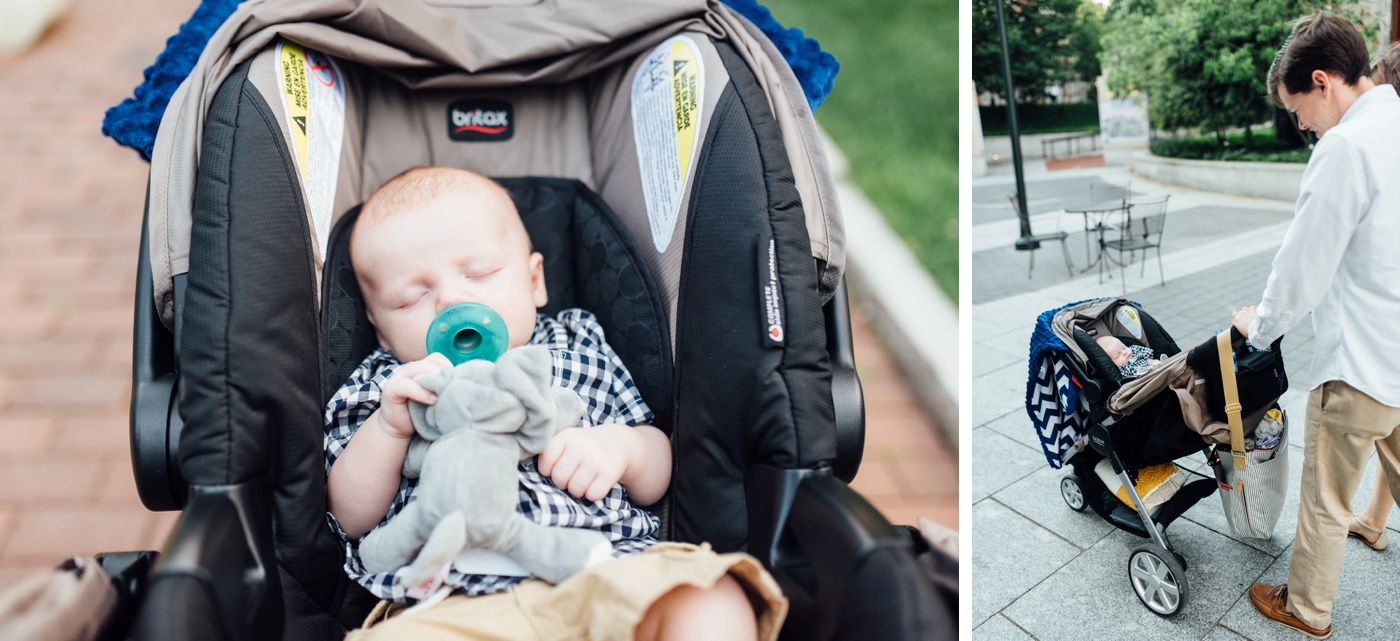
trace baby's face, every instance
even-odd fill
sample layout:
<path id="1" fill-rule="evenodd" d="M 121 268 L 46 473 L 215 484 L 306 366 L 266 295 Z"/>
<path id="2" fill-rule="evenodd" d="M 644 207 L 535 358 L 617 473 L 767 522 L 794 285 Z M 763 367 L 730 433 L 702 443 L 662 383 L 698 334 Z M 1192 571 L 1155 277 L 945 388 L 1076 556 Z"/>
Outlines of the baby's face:
<path id="1" fill-rule="evenodd" d="M 536 309 L 547 302 L 541 254 L 530 251 L 529 238 L 507 196 L 493 192 L 450 193 L 428 203 L 357 228 L 352 239 L 352 257 L 365 299 L 369 320 L 376 329 L 380 344 L 405 363 L 426 358 L 426 334 L 435 316 L 447 307 L 460 302 L 476 302 L 492 307 L 506 323 L 510 348 L 526 344 L 534 331 Z"/>
<path id="2" fill-rule="evenodd" d="M 1115 365 L 1121 366 L 1127 364 L 1132 358 L 1132 352 L 1122 341 L 1114 337 L 1108 336 L 1095 339 L 1099 345 L 1111 359 Z"/>

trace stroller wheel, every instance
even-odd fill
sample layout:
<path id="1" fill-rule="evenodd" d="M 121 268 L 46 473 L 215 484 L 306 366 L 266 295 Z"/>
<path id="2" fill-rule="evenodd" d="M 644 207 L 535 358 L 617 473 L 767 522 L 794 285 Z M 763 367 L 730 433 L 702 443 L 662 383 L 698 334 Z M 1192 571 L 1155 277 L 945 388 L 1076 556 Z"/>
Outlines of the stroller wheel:
<path id="1" fill-rule="evenodd" d="M 1129 578 L 1135 592 L 1142 603 L 1158 616 L 1169 617 L 1178 613 L 1186 604 L 1189 591 L 1184 569 L 1175 554 L 1153 543 L 1149 543 L 1140 546 L 1133 551 L 1129 560 Z"/>
<path id="2" fill-rule="evenodd" d="M 1081 512 L 1085 510 L 1087 505 L 1082 487 L 1075 476 L 1071 475 L 1063 478 L 1060 483 L 1060 489 L 1062 497 L 1068 506 L 1074 511 Z"/>

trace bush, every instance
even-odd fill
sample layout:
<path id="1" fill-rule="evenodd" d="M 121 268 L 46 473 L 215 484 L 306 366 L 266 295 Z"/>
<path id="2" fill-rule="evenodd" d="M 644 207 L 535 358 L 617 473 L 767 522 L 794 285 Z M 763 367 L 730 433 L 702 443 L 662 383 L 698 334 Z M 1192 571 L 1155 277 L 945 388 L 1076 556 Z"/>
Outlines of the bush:
<path id="1" fill-rule="evenodd" d="M 1078 103 L 1040 104 L 1025 104 L 1017 106 L 1018 123 L 1021 135 L 1048 133 L 1091 131 L 1099 132 L 1099 120 L 1098 103 L 1094 102 Z M 1009 135 L 1006 107 L 1002 105 L 989 107 L 983 106 L 979 108 L 984 135 L 989 136 Z"/>
<path id="2" fill-rule="evenodd" d="M 1283 162 L 1306 163 L 1311 155 L 1311 147 L 1292 148 L 1276 139 L 1272 128 L 1254 132 L 1248 139 L 1243 133 L 1224 135 L 1224 145 L 1214 135 L 1172 140 L 1155 140 L 1150 143 L 1150 152 L 1157 156 L 1186 159 L 1261 162 Z"/>

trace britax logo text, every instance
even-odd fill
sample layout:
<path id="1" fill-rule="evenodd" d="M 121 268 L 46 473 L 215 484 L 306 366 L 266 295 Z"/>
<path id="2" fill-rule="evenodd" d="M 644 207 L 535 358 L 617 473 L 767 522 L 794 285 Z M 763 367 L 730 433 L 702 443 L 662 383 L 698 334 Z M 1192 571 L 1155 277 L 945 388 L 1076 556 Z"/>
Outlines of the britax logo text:
<path id="1" fill-rule="evenodd" d="M 511 103 L 503 100 L 483 99 L 466 99 L 453 102 L 448 105 L 446 124 L 449 138 L 456 141 L 467 142 L 500 142 L 510 139 L 514 132 L 514 109 Z"/>
<path id="2" fill-rule="evenodd" d="M 465 112 L 454 108 L 451 113 L 451 117 L 454 128 L 453 133 L 461 133 L 467 131 L 472 131 L 492 135 L 504 133 L 509 128 L 509 117 L 506 111 L 492 111 L 477 109 Z"/>

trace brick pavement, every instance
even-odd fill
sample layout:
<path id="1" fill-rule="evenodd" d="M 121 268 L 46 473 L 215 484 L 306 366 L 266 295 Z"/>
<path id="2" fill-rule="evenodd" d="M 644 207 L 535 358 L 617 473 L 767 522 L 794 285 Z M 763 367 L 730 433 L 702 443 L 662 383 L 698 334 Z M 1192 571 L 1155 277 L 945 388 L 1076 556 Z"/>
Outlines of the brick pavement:
<path id="1" fill-rule="evenodd" d="M 128 459 L 128 416 L 134 276 L 147 164 L 98 133 L 103 110 L 126 96 L 163 45 L 198 3 L 191 1 L 133 0 L 122 3 L 76 0 L 71 11 L 30 53 L 0 61 L 0 314 L 0 585 L 75 553 L 159 548 L 178 515 L 145 511 L 137 497 Z M 855 484 L 896 521 L 910 523 L 917 514 L 957 526 L 955 460 L 936 438 L 863 322 L 858 320 L 857 357 L 867 396 L 869 433 L 864 470 Z"/>
<path id="2" fill-rule="evenodd" d="M 1056 171 L 1070 169 L 1096 167 L 1101 167 L 1105 166 L 1104 154 L 1098 154 L 1096 155 L 1084 156 L 1054 160 L 1047 160 L 1045 164 L 1048 171 Z"/>
<path id="3" fill-rule="evenodd" d="M 147 168 L 134 152 L 118 147 L 99 133 L 104 109 L 127 96 L 143 70 L 197 3 L 152 1 L 117 3 L 82 0 L 28 54 L 0 61 L 0 275 L 0 291 L 0 585 L 8 584 L 15 575 L 50 566 L 68 554 L 159 547 L 176 515 L 147 512 L 137 498 L 127 450 L 134 270 Z"/>
<path id="4" fill-rule="evenodd" d="M 896 524 L 916 524 L 916 516 L 923 516 L 954 529 L 959 528 L 957 455 L 939 436 L 940 432 L 920 409 L 920 405 L 900 376 L 895 364 L 873 335 L 869 322 L 857 307 L 852 307 L 857 370 L 863 387 L 866 406 L 867 432 L 861 468 L 852 485 Z"/>

